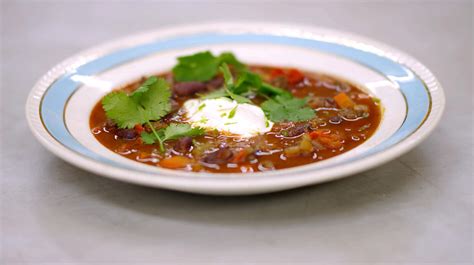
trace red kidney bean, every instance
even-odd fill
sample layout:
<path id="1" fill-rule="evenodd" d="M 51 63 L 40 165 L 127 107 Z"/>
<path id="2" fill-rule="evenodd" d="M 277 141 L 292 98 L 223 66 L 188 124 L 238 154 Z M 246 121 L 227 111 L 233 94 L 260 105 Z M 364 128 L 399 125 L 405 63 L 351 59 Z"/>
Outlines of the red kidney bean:
<path id="1" fill-rule="evenodd" d="M 184 137 L 179 139 L 178 139 L 173 148 L 174 150 L 178 152 L 183 153 L 190 151 L 191 148 L 193 144 L 192 139 L 191 137 Z"/>
<path id="2" fill-rule="evenodd" d="M 136 139 L 137 135 L 136 131 L 133 129 L 118 129 L 115 134 L 120 138 L 122 139 L 131 140 Z"/>
<path id="3" fill-rule="evenodd" d="M 188 82 L 182 82 L 174 84 L 173 89 L 174 93 L 178 96 L 190 96 L 195 94 L 199 92 L 202 92 L 207 90 L 207 85 L 204 83 L 195 81 L 192 81 Z"/>
<path id="4" fill-rule="evenodd" d="M 224 82 L 224 80 L 222 76 L 217 76 L 212 79 L 206 82 L 207 88 L 211 90 L 217 89 L 223 86 Z"/>
<path id="5" fill-rule="evenodd" d="M 201 161 L 208 164 L 218 164 L 216 165 L 224 164 L 228 163 L 228 162 L 233 156 L 233 154 L 229 147 L 222 147 L 217 150 L 204 156 Z"/>

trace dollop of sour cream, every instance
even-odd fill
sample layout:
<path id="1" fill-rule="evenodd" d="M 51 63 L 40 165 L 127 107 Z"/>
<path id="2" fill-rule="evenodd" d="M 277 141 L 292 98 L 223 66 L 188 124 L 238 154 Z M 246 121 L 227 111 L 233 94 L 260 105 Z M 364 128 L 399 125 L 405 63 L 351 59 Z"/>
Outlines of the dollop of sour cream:
<path id="1" fill-rule="evenodd" d="M 182 111 L 184 111 L 187 121 L 193 126 L 197 126 L 209 129 L 215 129 L 221 132 L 233 134 L 243 137 L 251 137 L 271 131 L 273 123 L 267 119 L 263 111 L 260 107 L 250 104 L 237 102 L 228 98 L 222 97 L 223 98 L 207 99 L 192 99 L 188 100 L 183 104 Z"/>

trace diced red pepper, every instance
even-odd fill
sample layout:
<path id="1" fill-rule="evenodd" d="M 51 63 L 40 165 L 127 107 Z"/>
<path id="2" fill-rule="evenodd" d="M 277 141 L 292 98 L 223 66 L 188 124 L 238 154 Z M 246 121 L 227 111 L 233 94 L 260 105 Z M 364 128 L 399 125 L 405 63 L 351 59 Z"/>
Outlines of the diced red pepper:
<path id="1" fill-rule="evenodd" d="M 136 124 L 134 128 L 137 133 L 140 134 L 146 129 L 140 124 Z"/>
<path id="2" fill-rule="evenodd" d="M 288 82 L 291 86 L 292 85 L 299 83 L 299 82 L 303 81 L 304 77 L 304 76 L 301 72 L 296 69 L 290 69 L 287 75 Z"/>
<path id="3" fill-rule="evenodd" d="M 280 76 L 284 76 L 285 74 L 283 70 L 279 68 L 275 68 L 271 70 L 270 75 L 271 79 L 273 79 Z"/>

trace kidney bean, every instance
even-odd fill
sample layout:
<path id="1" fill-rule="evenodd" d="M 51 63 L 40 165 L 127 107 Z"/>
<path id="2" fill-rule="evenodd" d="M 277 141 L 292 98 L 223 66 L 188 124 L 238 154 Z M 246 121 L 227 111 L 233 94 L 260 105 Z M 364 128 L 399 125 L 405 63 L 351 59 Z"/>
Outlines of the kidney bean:
<path id="1" fill-rule="evenodd" d="M 127 140 L 131 140 L 136 139 L 137 135 L 137 132 L 133 129 L 118 129 L 115 134 L 120 138 L 123 139 Z"/>
<path id="2" fill-rule="evenodd" d="M 174 84 L 173 89 L 174 93 L 178 96 L 190 96 L 195 94 L 199 92 L 202 92 L 207 90 L 207 86 L 205 83 L 201 82 L 194 81 L 190 81 L 188 82 L 182 82 Z"/>
<path id="3" fill-rule="evenodd" d="M 331 118 L 330 116 L 329 122 L 332 124 L 340 124 L 342 122 L 342 118 L 339 116 L 332 116 Z"/>
<path id="4" fill-rule="evenodd" d="M 217 150 L 206 155 L 202 158 L 202 162 L 209 164 L 219 164 L 217 165 L 228 163 L 233 156 L 233 154 L 229 147 L 222 147 Z"/>
<path id="5" fill-rule="evenodd" d="M 193 144 L 192 139 L 191 137 L 183 137 L 179 139 L 178 139 L 176 143 L 174 145 L 173 149 L 178 152 L 183 153 L 190 151 L 191 148 Z"/>
<path id="6" fill-rule="evenodd" d="M 211 90 L 217 89 L 223 86 L 224 80 L 222 76 L 216 76 L 216 77 L 206 82 L 207 88 Z"/>

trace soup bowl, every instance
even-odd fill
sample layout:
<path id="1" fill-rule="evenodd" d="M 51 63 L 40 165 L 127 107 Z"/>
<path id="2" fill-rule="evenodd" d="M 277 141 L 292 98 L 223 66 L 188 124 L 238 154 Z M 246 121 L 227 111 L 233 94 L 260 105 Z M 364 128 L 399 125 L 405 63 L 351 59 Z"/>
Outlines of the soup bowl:
<path id="1" fill-rule="evenodd" d="M 231 23 L 213 23 L 165 28 L 128 37 L 97 46 L 73 56 L 55 66 L 42 77 L 33 88 L 26 103 L 26 114 L 29 125 L 36 138 L 49 150 L 69 163 L 99 175 L 127 182 L 149 186 L 196 193 L 223 195 L 255 194 L 289 189 L 328 181 L 351 175 L 378 166 L 399 156 L 416 146 L 433 130 L 441 117 L 445 102 L 443 90 L 431 72 L 414 58 L 396 49 L 364 37 L 328 29 L 284 24 L 235 22 Z M 178 171 L 144 164 L 120 156 L 100 144 L 91 132 L 89 118 L 94 105 L 105 95 L 115 88 L 124 86 L 144 76 L 169 71 L 176 62 L 176 57 L 197 52 L 207 50 L 216 53 L 231 51 L 242 61 L 249 64 L 292 67 L 342 78 L 360 86 L 369 94 L 380 99 L 383 114 L 379 127 L 369 139 L 350 151 L 326 160 L 292 168 L 247 174 L 231 173 L 226 174 Z"/>

